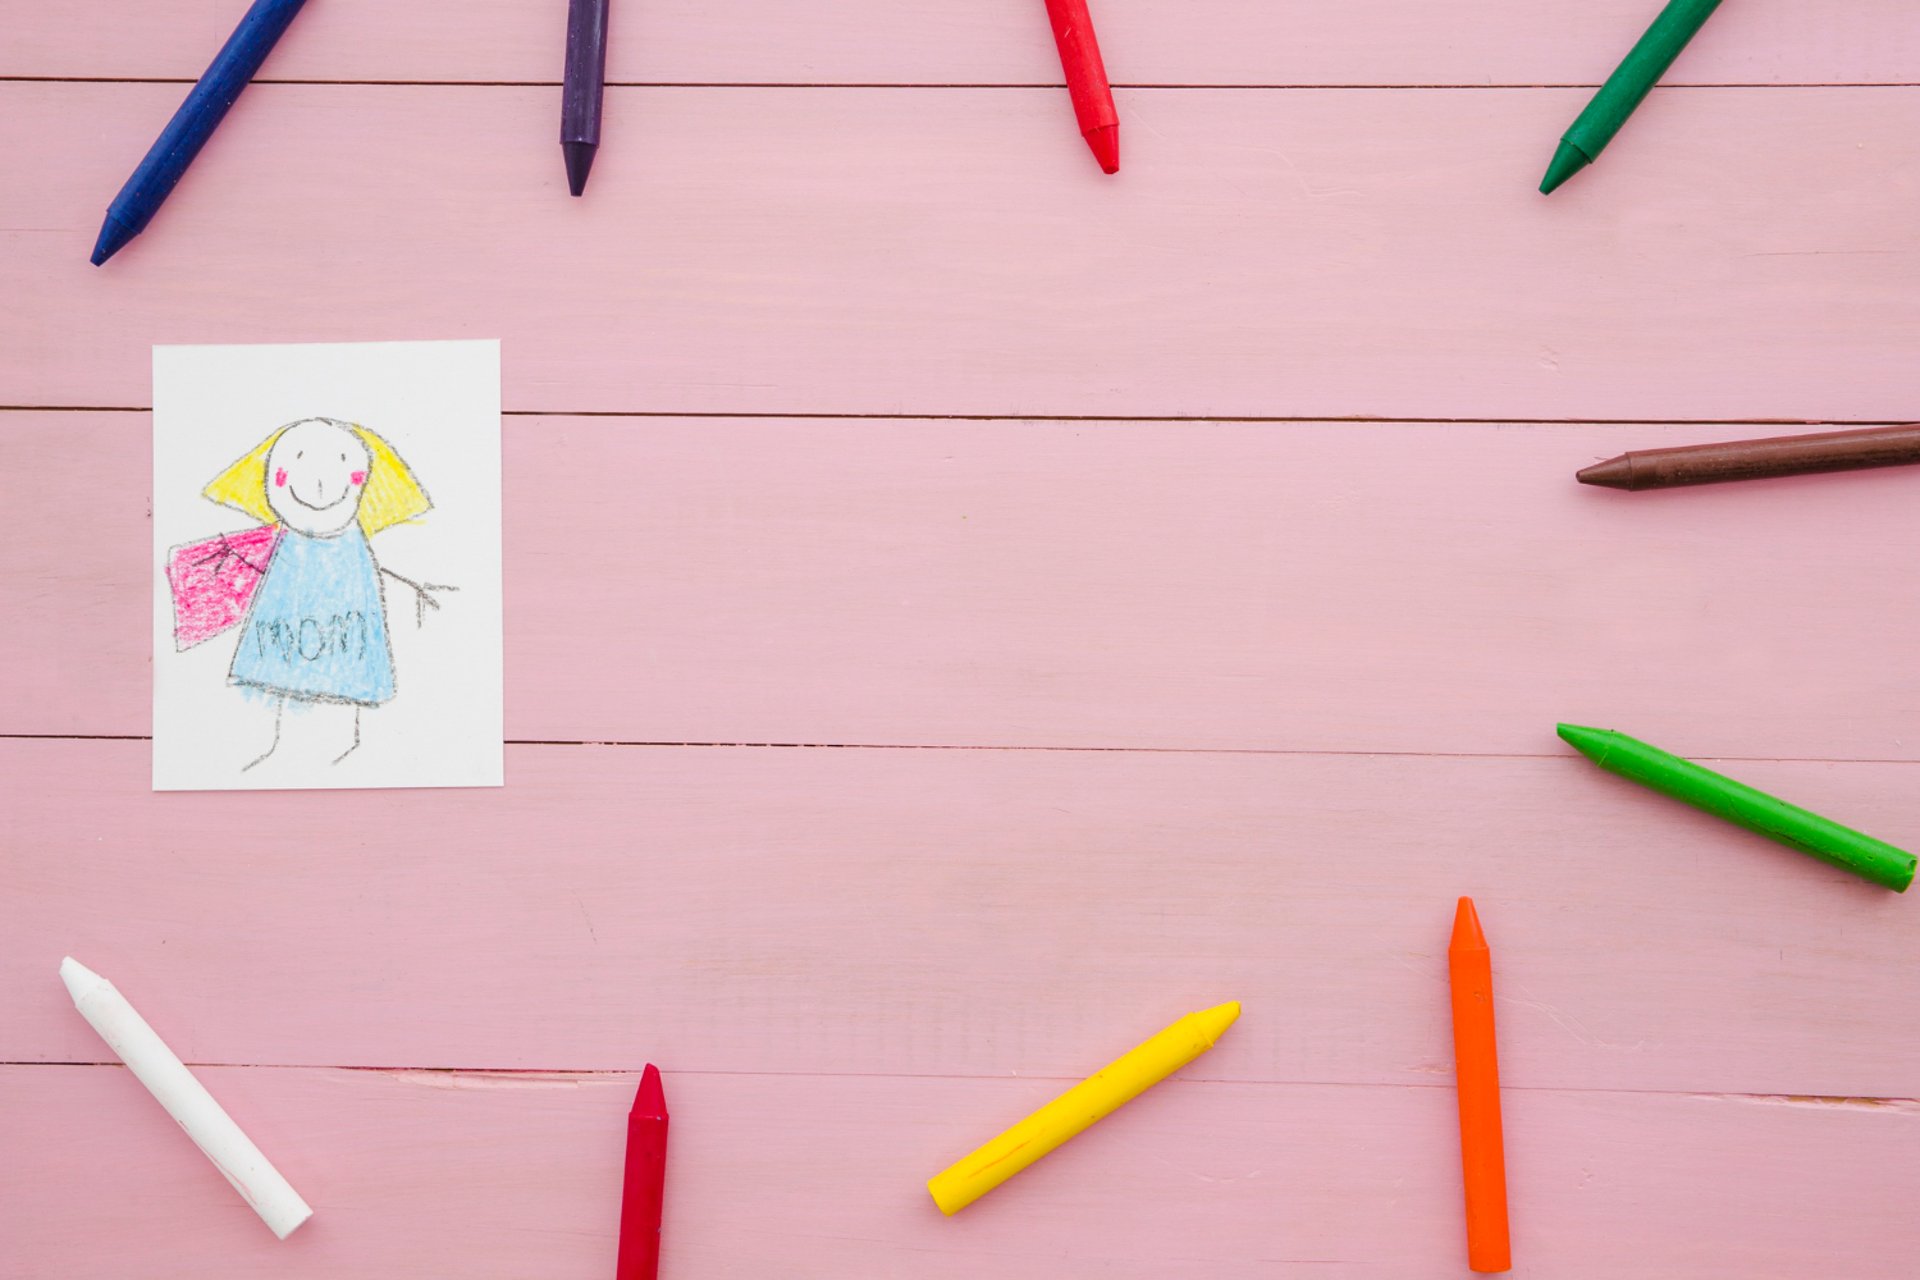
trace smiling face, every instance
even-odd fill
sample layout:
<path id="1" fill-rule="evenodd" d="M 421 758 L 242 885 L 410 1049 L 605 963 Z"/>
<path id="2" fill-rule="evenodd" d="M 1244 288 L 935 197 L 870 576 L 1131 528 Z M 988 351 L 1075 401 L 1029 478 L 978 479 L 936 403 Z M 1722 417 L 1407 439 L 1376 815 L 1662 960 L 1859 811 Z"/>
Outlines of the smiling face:
<path id="1" fill-rule="evenodd" d="M 355 520 L 370 468 L 369 451 L 358 435 L 344 425 L 319 418 L 295 423 L 280 434 L 267 458 L 267 504 L 288 529 L 311 536 L 332 536 L 345 530 Z"/>

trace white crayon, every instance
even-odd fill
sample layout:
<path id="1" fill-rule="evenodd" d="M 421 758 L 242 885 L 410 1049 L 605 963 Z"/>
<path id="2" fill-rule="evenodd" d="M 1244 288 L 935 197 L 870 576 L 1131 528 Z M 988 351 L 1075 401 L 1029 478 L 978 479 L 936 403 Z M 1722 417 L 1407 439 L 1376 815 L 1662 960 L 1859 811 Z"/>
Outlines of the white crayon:
<path id="1" fill-rule="evenodd" d="M 313 1214 L 308 1205 L 226 1113 L 191 1072 L 110 982 L 70 957 L 62 960 L 60 972 L 79 1012 L 277 1236 L 283 1240 Z"/>

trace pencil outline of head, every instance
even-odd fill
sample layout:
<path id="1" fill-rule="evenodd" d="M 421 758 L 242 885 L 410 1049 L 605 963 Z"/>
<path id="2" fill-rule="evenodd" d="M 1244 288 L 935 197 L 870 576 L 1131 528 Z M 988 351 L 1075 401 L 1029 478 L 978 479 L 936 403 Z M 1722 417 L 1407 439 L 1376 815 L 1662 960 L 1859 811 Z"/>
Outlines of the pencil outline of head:
<path id="1" fill-rule="evenodd" d="M 414 520 L 432 508 L 432 500 L 401 455 L 382 436 L 358 424 L 316 414 L 287 423 L 269 433 L 260 443 L 229 465 L 201 490 L 209 501 L 239 510 L 266 525 L 287 523 L 271 495 L 269 465 L 275 446 L 288 431 L 310 424 L 324 424 L 352 434 L 367 453 L 363 482 L 359 482 L 354 517 L 367 538 L 393 525 Z M 341 520 L 339 527 L 343 529 L 349 521 Z"/>

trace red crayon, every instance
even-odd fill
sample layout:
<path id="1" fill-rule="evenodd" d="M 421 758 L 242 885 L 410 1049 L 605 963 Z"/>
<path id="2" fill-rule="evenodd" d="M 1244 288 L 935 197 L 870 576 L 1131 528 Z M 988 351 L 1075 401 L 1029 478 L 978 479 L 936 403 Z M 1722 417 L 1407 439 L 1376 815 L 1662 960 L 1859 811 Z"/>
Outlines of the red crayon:
<path id="1" fill-rule="evenodd" d="M 1119 122 L 1086 0 L 1045 0 L 1079 127 L 1103 171 L 1111 175 L 1119 169 Z"/>
<path id="2" fill-rule="evenodd" d="M 1512 1269 L 1492 987 L 1490 950 L 1471 898 L 1460 897 L 1449 947 L 1449 960 L 1469 1265 L 1474 1272 L 1495 1273 Z"/>
<path id="3" fill-rule="evenodd" d="M 655 1280 L 658 1272 L 666 1155 L 669 1122 L 660 1075 L 655 1065 L 646 1065 L 629 1117 L 616 1280 Z"/>

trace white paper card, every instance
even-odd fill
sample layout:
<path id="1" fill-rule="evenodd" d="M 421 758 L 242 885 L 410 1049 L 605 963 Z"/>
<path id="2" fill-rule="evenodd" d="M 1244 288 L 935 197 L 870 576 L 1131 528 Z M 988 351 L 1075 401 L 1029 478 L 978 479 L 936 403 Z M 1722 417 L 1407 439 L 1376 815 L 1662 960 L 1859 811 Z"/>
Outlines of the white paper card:
<path id="1" fill-rule="evenodd" d="M 500 377 L 497 341 L 158 347 L 154 348 L 154 684 L 153 785 L 156 790 L 492 786 L 503 783 Z"/>

